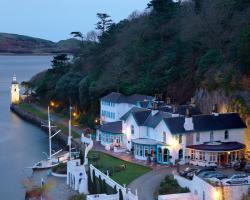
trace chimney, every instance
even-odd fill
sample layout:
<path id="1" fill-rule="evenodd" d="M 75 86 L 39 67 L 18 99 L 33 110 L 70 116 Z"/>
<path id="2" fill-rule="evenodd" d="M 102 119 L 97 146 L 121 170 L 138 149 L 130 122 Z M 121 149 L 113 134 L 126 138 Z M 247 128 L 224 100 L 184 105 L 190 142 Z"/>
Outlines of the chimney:
<path id="1" fill-rule="evenodd" d="M 169 106 L 171 103 L 171 98 L 169 97 L 166 98 L 166 102 Z"/>
<path id="2" fill-rule="evenodd" d="M 173 107 L 172 116 L 173 117 L 179 117 L 179 113 L 177 112 L 178 110 L 177 105 L 173 105 L 172 109 Z"/>
<path id="3" fill-rule="evenodd" d="M 212 113 L 214 116 L 218 116 L 219 115 L 218 111 L 218 107 L 216 103 L 215 105 L 214 103 Z"/>
<path id="4" fill-rule="evenodd" d="M 187 107 L 185 121 L 184 125 L 184 129 L 187 131 L 195 130 L 194 129 L 194 127 L 192 115 L 192 108 L 189 107 L 188 109 Z"/>
<path id="5" fill-rule="evenodd" d="M 193 96 L 191 99 L 190 105 L 193 107 L 195 107 L 196 106 L 195 99 Z"/>

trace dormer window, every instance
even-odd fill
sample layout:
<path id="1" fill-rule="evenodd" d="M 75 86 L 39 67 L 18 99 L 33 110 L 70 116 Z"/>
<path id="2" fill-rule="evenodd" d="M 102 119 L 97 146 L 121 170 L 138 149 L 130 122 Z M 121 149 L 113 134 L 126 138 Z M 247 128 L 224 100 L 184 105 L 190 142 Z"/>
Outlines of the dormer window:
<path id="1" fill-rule="evenodd" d="M 198 131 L 196 134 L 196 142 L 200 142 L 200 133 Z"/>
<path id="2" fill-rule="evenodd" d="M 134 135 L 134 127 L 135 126 L 131 125 L 131 135 Z"/>
<path id="3" fill-rule="evenodd" d="M 212 143 L 214 140 L 214 134 L 212 130 L 210 133 L 210 142 Z"/>
<path id="4" fill-rule="evenodd" d="M 229 139 L 229 134 L 228 130 L 225 130 L 224 137 L 225 140 Z"/>
<path id="5" fill-rule="evenodd" d="M 164 130 L 163 135 L 163 142 L 167 143 L 166 142 L 166 132 Z"/>

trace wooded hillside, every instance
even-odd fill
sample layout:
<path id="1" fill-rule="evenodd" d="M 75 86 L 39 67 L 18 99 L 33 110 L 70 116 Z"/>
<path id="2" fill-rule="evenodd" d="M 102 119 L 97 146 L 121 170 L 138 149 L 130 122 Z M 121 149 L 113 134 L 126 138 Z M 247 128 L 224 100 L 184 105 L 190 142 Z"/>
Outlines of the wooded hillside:
<path id="1" fill-rule="evenodd" d="M 133 12 L 128 18 L 112 25 L 99 36 L 99 40 L 83 41 L 81 50 L 75 56 L 74 61 L 71 65 L 67 61 L 59 62 L 40 77 L 33 85 L 36 89 L 38 96 L 47 101 L 57 99 L 63 107 L 69 104 L 69 99 L 84 113 L 91 113 L 92 117 L 98 113 L 98 99 L 109 92 L 118 91 L 126 94 L 139 93 L 151 95 L 162 93 L 166 96 L 170 96 L 178 103 L 183 103 L 191 98 L 197 88 L 205 88 L 209 90 L 222 89 L 229 93 L 235 90 L 250 90 L 250 0 L 201 0 L 185 1 L 181 3 L 175 3 L 170 0 L 153 0 L 144 6 L 149 8 L 143 13 Z"/>

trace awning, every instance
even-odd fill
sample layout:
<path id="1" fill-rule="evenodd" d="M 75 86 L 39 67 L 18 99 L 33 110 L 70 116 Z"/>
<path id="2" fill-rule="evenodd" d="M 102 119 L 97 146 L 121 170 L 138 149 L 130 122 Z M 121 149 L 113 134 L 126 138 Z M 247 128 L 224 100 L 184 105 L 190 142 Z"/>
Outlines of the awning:
<path id="1" fill-rule="evenodd" d="M 196 150 L 205 151 L 216 151 L 220 152 L 225 151 L 232 151 L 241 150 L 245 148 L 245 145 L 241 143 L 237 142 L 215 142 L 213 143 L 206 143 L 198 145 L 193 145 L 187 146 L 187 148 Z"/>

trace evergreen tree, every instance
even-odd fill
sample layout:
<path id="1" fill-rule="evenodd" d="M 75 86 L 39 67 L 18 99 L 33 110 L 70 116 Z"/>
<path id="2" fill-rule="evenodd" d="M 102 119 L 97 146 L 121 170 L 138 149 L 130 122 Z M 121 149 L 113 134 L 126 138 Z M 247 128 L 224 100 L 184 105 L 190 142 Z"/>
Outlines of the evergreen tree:
<path id="1" fill-rule="evenodd" d="M 171 0 L 152 0 L 147 4 L 148 8 L 152 8 L 153 10 L 154 11 L 159 14 L 163 14 L 171 10 L 172 10 L 176 3 Z"/>
<path id="2" fill-rule="evenodd" d="M 93 194 L 93 183 L 91 179 L 91 176 L 90 171 L 89 169 L 87 173 L 88 181 L 88 190 L 90 194 Z"/>
<path id="3" fill-rule="evenodd" d="M 93 170 L 93 194 L 97 194 L 97 182 L 95 174 L 95 170 Z"/>
<path id="4" fill-rule="evenodd" d="M 99 190 L 98 190 L 101 195 L 103 192 L 103 188 L 101 176 L 99 176 L 98 184 L 99 182 L 98 187 L 99 185 Z"/>
<path id="5" fill-rule="evenodd" d="M 202 0 L 194 0 L 195 8 L 195 13 L 198 14 L 201 12 L 202 6 Z"/>
<path id="6" fill-rule="evenodd" d="M 104 178 L 102 183 L 103 193 L 107 194 L 107 187 L 105 179 Z"/>
<path id="7" fill-rule="evenodd" d="M 109 30 L 109 29 L 113 23 L 113 21 L 111 20 L 109 15 L 105 13 L 97 13 L 97 16 L 99 20 L 97 24 L 96 25 L 96 29 L 100 31 L 101 31 L 102 34 L 108 30 Z"/>
<path id="8" fill-rule="evenodd" d="M 121 189 L 119 189 L 119 200 L 123 200 L 123 195 Z"/>

